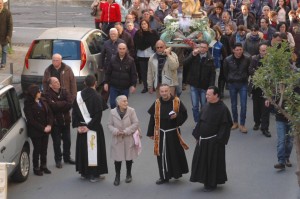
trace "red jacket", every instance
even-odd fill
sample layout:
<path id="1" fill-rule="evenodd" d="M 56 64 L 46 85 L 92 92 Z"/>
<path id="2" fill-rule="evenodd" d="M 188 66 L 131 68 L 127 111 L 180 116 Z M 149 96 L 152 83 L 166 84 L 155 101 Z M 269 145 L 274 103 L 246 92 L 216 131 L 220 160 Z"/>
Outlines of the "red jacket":
<path id="1" fill-rule="evenodd" d="M 100 21 L 105 23 L 114 22 L 121 22 L 121 13 L 119 4 L 115 3 L 110 4 L 107 2 L 103 2 L 105 3 L 101 4 L 102 13 L 101 16 Z"/>

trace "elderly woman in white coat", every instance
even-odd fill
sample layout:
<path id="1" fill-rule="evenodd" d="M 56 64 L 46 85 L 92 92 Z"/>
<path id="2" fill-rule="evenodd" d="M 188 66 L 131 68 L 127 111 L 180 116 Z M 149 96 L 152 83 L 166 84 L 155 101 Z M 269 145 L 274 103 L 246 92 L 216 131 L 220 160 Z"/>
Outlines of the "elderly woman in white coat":
<path id="1" fill-rule="evenodd" d="M 132 180 L 131 170 L 133 161 L 138 155 L 138 151 L 136 150 L 133 136 L 134 132 L 138 130 L 139 122 L 134 109 L 128 106 L 128 101 L 126 95 L 121 95 L 116 98 L 117 107 L 111 110 L 109 118 L 108 127 L 109 131 L 112 133 L 111 152 L 111 157 L 114 161 L 116 174 L 114 185 L 117 186 L 120 184 L 120 174 L 122 161 L 126 160 L 126 166 L 127 172 L 125 182 L 129 184 Z"/>

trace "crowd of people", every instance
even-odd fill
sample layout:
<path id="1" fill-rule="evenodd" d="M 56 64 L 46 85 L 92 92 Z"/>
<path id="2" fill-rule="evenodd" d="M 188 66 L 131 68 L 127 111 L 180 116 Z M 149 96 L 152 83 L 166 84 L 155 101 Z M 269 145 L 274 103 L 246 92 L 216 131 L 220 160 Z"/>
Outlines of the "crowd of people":
<path id="1" fill-rule="evenodd" d="M 24 109 L 34 147 L 33 154 L 34 174 L 39 176 L 52 173 L 47 167 L 47 153 L 48 139 L 50 132 L 53 140 L 56 168 L 63 168 L 62 159 L 67 163 L 76 165 L 76 169 L 83 179 L 88 179 L 92 182 L 96 182 L 108 172 L 104 132 L 101 122 L 102 112 L 107 109 L 108 98 L 111 110 L 108 124 L 108 128 L 112 135 L 111 148 L 111 157 L 114 161 L 116 174 L 114 182 L 115 187 L 119 185 L 122 161 L 126 162 L 126 183 L 130 183 L 132 179 L 131 169 L 133 165 L 133 161 L 138 155 L 137 148 L 133 148 L 136 140 L 133 136 L 139 129 L 139 121 L 134 109 L 128 106 L 129 93 L 135 93 L 138 82 L 144 84 L 141 93 L 156 93 L 156 100 L 149 109 L 150 119 L 146 135 L 153 140 L 159 171 L 158 185 L 166 183 L 172 178 L 176 179 L 189 172 L 188 165 L 184 150 L 189 148 L 181 136 L 180 127 L 187 119 L 187 111 L 180 97 L 182 90 L 186 89 L 186 84 L 190 84 L 190 91 L 193 117 L 195 124 L 193 135 L 197 141 L 192 163 L 190 182 L 204 183 L 204 191 L 213 191 L 220 184 L 224 184 L 227 180 L 225 157 L 225 146 L 228 142 L 231 130 L 238 129 L 243 133 L 247 133 L 246 120 L 248 94 L 252 94 L 253 104 L 254 130 L 261 130 L 264 136 L 271 137 L 269 130 L 270 104 L 265 99 L 261 88 L 253 87 L 249 90 L 249 77 L 253 76 L 258 68 L 263 66 L 261 60 L 267 53 L 267 46 L 279 46 L 282 41 L 286 40 L 296 55 L 300 57 L 300 9 L 296 0 L 254 0 L 250 1 L 234 0 L 203 0 L 198 11 L 206 14 L 210 21 L 210 26 L 215 32 L 215 37 L 211 43 L 202 40 L 197 41 L 193 49 L 171 48 L 159 37 L 167 18 L 176 18 L 182 11 L 181 2 L 174 0 L 137 0 L 116 2 L 112 0 L 103 1 L 95 0 L 91 7 L 97 9 L 95 20 L 95 28 L 99 28 L 108 35 L 108 39 L 104 42 L 98 69 L 105 74 L 101 95 L 97 90 L 95 77 L 89 74 L 85 79 L 86 88 L 78 92 L 72 69 L 62 62 L 62 57 L 58 54 L 53 55 L 51 64 L 44 73 L 43 84 L 44 96 L 37 85 L 33 85 L 28 88 Z M 292 136 L 286 136 L 290 130 L 288 120 L 278 112 L 276 116 L 278 142 L 277 151 L 278 163 L 273 166 L 278 170 L 293 166 L 289 159 L 292 147 Z M 71 159 L 70 124 L 77 129 L 75 160 Z M 225 84 L 228 88 L 231 104 L 231 112 L 221 100 L 224 96 Z M 237 107 L 239 94 L 241 107 L 239 118 Z M 63 152 L 61 152 L 61 139 L 63 143 Z M 299 67 L 299 58 L 295 64 Z M 73 108 L 71 117 L 70 108 Z"/>

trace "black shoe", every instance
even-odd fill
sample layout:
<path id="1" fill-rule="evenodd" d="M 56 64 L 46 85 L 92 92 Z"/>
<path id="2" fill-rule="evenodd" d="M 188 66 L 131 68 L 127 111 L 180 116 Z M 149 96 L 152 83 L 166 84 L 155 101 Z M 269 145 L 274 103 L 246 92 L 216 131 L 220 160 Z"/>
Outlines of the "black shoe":
<path id="1" fill-rule="evenodd" d="M 276 169 L 280 169 L 281 170 L 285 169 L 285 164 L 279 163 L 277 164 L 275 164 L 274 167 Z"/>
<path id="2" fill-rule="evenodd" d="M 203 192 L 211 192 L 215 190 L 217 186 L 209 186 L 205 185 L 203 189 Z"/>
<path id="3" fill-rule="evenodd" d="M 259 131 L 260 124 L 255 124 L 253 128 L 253 130 L 257 131 L 258 129 Z"/>
<path id="4" fill-rule="evenodd" d="M 262 130 L 263 135 L 265 135 L 267 137 L 271 137 L 271 135 L 269 131 L 267 130 Z"/>
<path id="5" fill-rule="evenodd" d="M 62 169 L 62 163 L 61 162 L 57 162 L 56 165 L 56 167 L 60 169 L 61 167 Z"/>
<path id="6" fill-rule="evenodd" d="M 35 175 L 39 176 L 43 176 L 43 172 L 38 168 L 39 169 L 33 169 Z"/>
<path id="7" fill-rule="evenodd" d="M 46 167 L 44 168 L 39 169 L 44 172 L 46 174 L 51 174 L 51 171 Z"/>
<path id="8" fill-rule="evenodd" d="M 115 187 L 116 186 L 119 186 L 120 182 L 120 176 L 116 175 L 114 182 Z"/>
<path id="9" fill-rule="evenodd" d="M 125 181 L 126 183 L 130 183 L 132 180 L 132 176 L 131 175 L 127 175 Z"/>
<path id="10" fill-rule="evenodd" d="M 149 89 L 145 88 L 141 91 L 141 93 L 145 93 L 149 91 L 147 90 Z"/>
<path id="11" fill-rule="evenodd" d="M 74 165 L 75 164 L 75 160 L 71 158 L 67 159 L 69 160 L 64 160 L 64 162 L 70 164 Z"/>
<path id="12" fill-rule="evenodd" d="M 287 167 L 292 167 L 292 165 L 290 161 L 288 160 L 290 159 L 287 159 L 285 165 Z"/>
<path id="13" fill-rule="evenodd" d="M 156 182 L 157 185 L 161 185 L 162 184 L 167 183 L 170 181 L 168 180 L 164 180 L 166 179 L 159 178 Z"/>

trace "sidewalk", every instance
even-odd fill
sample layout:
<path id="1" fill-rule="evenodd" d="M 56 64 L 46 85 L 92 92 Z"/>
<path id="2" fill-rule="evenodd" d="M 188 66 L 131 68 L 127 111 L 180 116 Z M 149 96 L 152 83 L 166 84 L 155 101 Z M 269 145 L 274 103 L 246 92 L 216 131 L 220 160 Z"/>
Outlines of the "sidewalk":
<path id="1" fill-rule="evenodd" d="M 10 54 L 8 54 L 7 59 L 6 67 L 4 70 L 0 70 L 0 73 L 3 74 L 10 74 L 10 68 L 11 62 L 13 65 L 13 84 L 15 87 L 18 94 L 19 96 L 22 92 L 21 85 L 21 75 L 23 68 L 24 64 L 24 60 L 28 49 L 28 46 L 18 45 L 13 45 L 13 52 Z"/>

